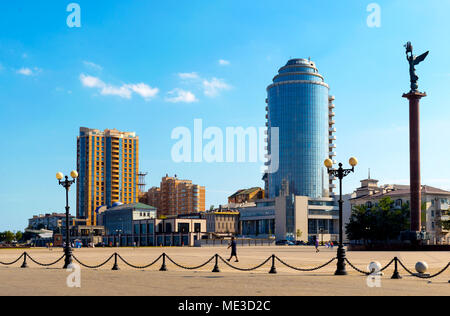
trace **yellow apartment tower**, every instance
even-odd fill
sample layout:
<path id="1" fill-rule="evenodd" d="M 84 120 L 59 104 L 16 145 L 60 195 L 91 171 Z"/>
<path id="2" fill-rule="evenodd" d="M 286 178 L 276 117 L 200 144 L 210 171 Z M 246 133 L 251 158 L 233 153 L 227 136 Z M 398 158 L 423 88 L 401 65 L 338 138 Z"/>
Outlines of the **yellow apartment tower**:
<path id="1" fill-rule="evenodd" d="M 86 219 L 86 224 L 96 226 L 97 222 L 96 212 L 98 208 L 105 205 L 111 207 L 114 203 L 119 202 L 125 204 L 129 204 L 138 202 L 139 145 L 139 139 L 134 132 L 121 132 L 115 129 L 107 129 L 103 131 L 81 127 L 80 134 L 77 138 L 77 168 L 79 175 L 77 183 L 77 218 Z"/>

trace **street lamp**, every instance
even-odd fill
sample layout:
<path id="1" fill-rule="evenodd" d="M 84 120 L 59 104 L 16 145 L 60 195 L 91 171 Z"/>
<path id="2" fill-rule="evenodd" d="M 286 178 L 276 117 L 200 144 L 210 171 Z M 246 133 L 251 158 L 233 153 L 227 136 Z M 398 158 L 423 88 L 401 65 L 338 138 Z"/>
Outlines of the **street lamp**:
<path id="1" fill-rule="evenodd" d="M 70 176 L 74 179 L 70 181 L 68 176 L 65 176 L 65 180 L 63 182 L 62 180 L 64 177 L 63 173 L 59 172 L 56 175 L 57 181 L 58 179 L 60 185 L 64 187 L 66 191 L 66 235 L 65 250 L 64 248 L 65 254 L 65 263 L 63 268 L 66 269 L 72 264 L 72 252 L 70 239 L 69 222 L 69 208 L 68 193 L 72 184 L 76 183 L 76 179 L 78 178 L 78 174 L 75 170 L 70 173 Z"/>
<path id="2" fill-rule="evenodd" d="M 120 247 L 121 241 L 121 235 L 123 231 L 118 229 L 116 229 L 116 235 L 118 235 L 118 240 L 116 244 L 117 247 Z"/>
<path id="3" fill-rule="evenodd" d="M 343 243 L 343 209 L 342 186 L 342 181 L 344 177 L 353 172 L 359 161 L 353 157 L 349 159 L 349 164 L 353 167 L 350 169 L 343 169 L 343 164 L 339 163 L 339 169 L 331 169 L 333 166 L 333 161 L 330 159 L 325 160 L 324 164 L 328 170 L 329 174 L 339 178 L 340 197 L 339 202 L 339 246 L 337 252 L 337 260 L 338 258 L 337 269 L 334 275 L 347 275 L 345 267 L 346 254 L 345 249 Z"/>

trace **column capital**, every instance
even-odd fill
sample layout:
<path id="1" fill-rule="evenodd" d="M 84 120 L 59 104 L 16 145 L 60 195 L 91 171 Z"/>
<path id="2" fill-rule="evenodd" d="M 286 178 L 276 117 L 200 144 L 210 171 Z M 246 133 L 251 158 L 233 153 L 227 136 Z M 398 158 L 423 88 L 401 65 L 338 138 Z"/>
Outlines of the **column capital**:
<path id="1" fill-rule="evenodd" d="M 411 100 L 414 99 L 421 99 L 422 97 L 426 97 L 427 95 L 424 91 L 424 93 L 417 91 L 410 91 L 402 96 L 403 98 L 407 98 Z"/>

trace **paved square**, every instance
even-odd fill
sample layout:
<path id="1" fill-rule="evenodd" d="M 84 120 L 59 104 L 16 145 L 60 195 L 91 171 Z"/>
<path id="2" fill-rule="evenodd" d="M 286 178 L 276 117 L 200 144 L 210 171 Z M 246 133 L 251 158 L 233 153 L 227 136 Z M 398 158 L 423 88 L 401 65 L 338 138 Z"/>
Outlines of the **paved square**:
<path id="1" fill-rule="evenodd" d="M 214 260 L 202 268 L 194 271 L 184 270 L 167 261 L 168 272 L 159 272 L 162 261 L 144 270 L 134 269 L 119 260 L 120 271 L 111 271 L 113 260 L 101 268 L 92 270 L 81 268 L 81 288 L 67 288 L 66 280 L 70 273 L 61 269 L 63 262 L 49 268 L 41 267 L 28 260 L 29 269 L 20 269 L 21 261 L 12 266 L 0 266 L 0 295 L 165 295 L 202 296 L 217 295 L 231 296 L 238 295 L 261 296 L 306 295 L 450 295 L 450 268 L 432 281 L 419 279 L 410 276 L 401 268 L 402 280 L 391 280 L 393 265 L 386 270 L 381 280 L 381 287 L 368 287 L 366 277 L 356 272 L 348 266 L 349 276 L 337 277 L 333 275 L 336 265 L 336 261 L 321 270 L 310 272 L 297 272 L 276 261 L 277 275 L 268 274 L 271 266 L 271 260 L 256 271 L 246 272 L 236 271 L 219 261 L 220 273 L 212 273 Z M 225 247 L 193 248 L 156 248 L 112 248 L 76 249 L 73 254 L 86 265 L 96 265 L 104 261 L 116 251 L 125 259 L 134 265 L 143 266 L 153 261 L 164 252 L 176 262 L 184 266 L 199 266 L 217 253 L 227 259 L 230 254 Z M 312 247 L 286 246 L 277 247 L 238 247 L 239 263 L 230 262 L 241 268 L 250 268 L 260 264 L 273 254 L 295 267 L 310 268 L 324 264 L 335 256 L 336 250 L 323 248 L 319 254 Z M 450 254 L 445 252 L 349 252 L 346 257 L 361 270 L 366 270 L 370 261 L 379 261 L 383 266 L 396 256 L 400 258 L 410 270 L 414 270 L 415 263 L 420 260 L 428 263 L 431 274 L 438 272 L 450 262 Z M 62 249 L 31 249 L 26 250 L 32 258 L 43 263 L 51 263 L 63 255 Z M 11 262 L 19 256 L 24 250 L 10 250 L 2 249 L 0 253 L 0 262 Z"/>

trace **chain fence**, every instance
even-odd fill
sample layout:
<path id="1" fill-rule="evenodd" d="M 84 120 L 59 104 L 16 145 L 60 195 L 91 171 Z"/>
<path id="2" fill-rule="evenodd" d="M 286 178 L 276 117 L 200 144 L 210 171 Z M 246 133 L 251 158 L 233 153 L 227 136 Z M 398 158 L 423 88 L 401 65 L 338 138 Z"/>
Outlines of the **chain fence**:
<path id="1" fill-rule="evenodd" d="M 241 268 L 234 266 L 228 262 L 229 261 L 223 258 L 224 257 L 219 256 L 219 257 L 223 263 L 224 262 L 225 264 L 233 269 L 246 272 L 253 271 L 258 269 L 265 265 L 268 261 L 272 259 L 272 256 L 270 257 L 260 264 L 252 268 Z"/>
<path id="2" fill-rule="evenodd" d="M 201 265 L 195 266 L 185 266 L 177 262 L 165 253 L 162 254 L 149 264 L 140 266 L 133 264 L 128 261 L 116 252 L 100 264 L 92 266 L 84 263 L 73 254 L 72 259 L 82 266 L 89 269 L 97 269 L 109 263 L 114 257 L 114 265 L 112 270 L 119 270 L 118 263 L 118 259 L 128 266 L 135 269 L 145 269 L 154 265 L 162 259 L 162 265 L 159 271 L 167 271 L 166 260 L 173 264 L 179 268 L 187 270 L 197 270 L 202 268 L 209 264 L 215 259 L 215 264 L 212 272 L 220 272 L 219 265 L 219 260 L 232 269 L 244 272 L 254 271 L 262 267 L 272 260 L 272 265 L 269 273 L 276 274 L 276 261 L 291 269 L 302 272 L 310 272 L 319 270 L 329 265 L 338 259 L 336 256 L 327 262 L 319 266 L 311 268 L 303 268 L 292 266 L 274 254 L 255 267 L 247 268 L 242 268 L 232 264 L 217 253 Z M 385 271 L 395 263 L 394 272 L 392 279 L 401 279 L 399 272 L 399 265 L 410 275 L 421 279 L 431 279 L 443 274 L 446 270 L 450 268 L 450 262 L 441 270 L 433 275 L 417 273 L 412 272 L 399 258 L 395 257 L 391 261 L 378 271 L 364 271 L 353 264 L 345 257 L 345 261 L 351 268 L 357 272 L 367 276 L 375 273 L 379 273 Z M 57 264 L 67 256 L 65 254 L 55 261 L 50 263 L 43 263 L 36 260 L 25 251 L 15 260 L 11 262 L 6 262 L 0 261 L 0 266 L 11 266 L 23 259 L 22 268 L 28 268 L 27 259 L 40 266 L 49 267 Z"/>
<path id="3" fill-rule="evenodd" d="M 0 265 L 4 265 L 7 266 L 12 265 L 18 262 L 25 254 L 24 252 L 19 258 L 11 262 L 7 263 L 0 261 Z"/>
<path id="4" fill-rule="evenodd" d="M 151 263 L 147 265 L 141 266 L 134 265 L 125 260 L 121 255 L 117 254 L 120 259 L 127 265 L 133 268 L 138 269 L 145 269 L 150 267 L 157 263 L 163 256 L 163 254 L 161 255 L 155 260 Z"/>
<path id="5" fill-rule="evenodd" d="M 41 263 L 32 258 L 29 254 L 25 253 L 24 252 L 25 257 L 25 261 L 27 257 L 34 263 L 40 266 L 47 267 L 49 267 L 55 265 L 60 262 L 64 257 L 65 259 L 65 255 L 64 255 L 55 261 L 51 263 Z"/>
<path id="6" fill-rule="evenodd" d="M 202 264 L 198 266 L 194 267 L 189 267 L 181 265 L 177 263 L 168 256 L 166 255 L 165 257 L 172 263 L 176 266 L 183 269 L 190 270 L 196 270 L 201 268 L 205 266 L 211 262 L 215 257 L 216 256 L 212 256 L 209 260 Z"/>
<path id="7" fill-rule="evenodd" d="M 304 272 L 310 272 L 318 270 L 323 268 L 327 266 L 337 259 L 336 257 L 332 258 L 331 260 L 324 264 L 314 268 L 297 268 L 288 264 L 278 257 L 276 256 L 275 258 L 281 263 L 286 266 L 294 270 Z"/>
<path id="8" fill-rule="evenodd" d="M 114 253 L 113 255 L 112 255 L 102 263 L 98 265 L 94 266 L 90 266 L 83 263 L 75 256 L 74 255 L 72 256 L 74 260 L 82 266 L 86 268 L 93 269 L 97 269 L 107 264 L 115 255 Z"/>

